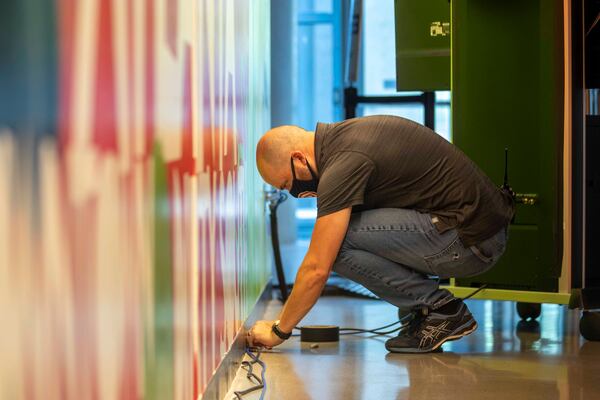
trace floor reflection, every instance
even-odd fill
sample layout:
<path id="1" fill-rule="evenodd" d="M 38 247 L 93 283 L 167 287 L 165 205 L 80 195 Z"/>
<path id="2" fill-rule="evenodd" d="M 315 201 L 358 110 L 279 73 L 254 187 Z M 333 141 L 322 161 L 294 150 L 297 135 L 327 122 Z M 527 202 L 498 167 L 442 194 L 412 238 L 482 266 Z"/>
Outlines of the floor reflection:
<path id="1" fill-rule="evenodd" d="M 417 356 L 403 356 L 389 353 L 385 357 L 386 362 L 401 369 L 405 368 L 409 377 L 409 386 L 398 393 L 396 398 L 424 399 L 453 398 L 470 399 L 493 398 L 555 399 L 559 398 L 558 382 L 546 376 L 561 376 L 560 371 L 537 371 L 540 376 L 532 376 L 535 363 L 520 363 L 510 358 L 495 356 L 462 356 L 455 353 L 446 353 Z"/>
<path id="2" fill-rule="evenodd" d="M 479 324 L 479 329 L 467 338 L 445 344 L 443 353 L 416 355 L 389 354 L 384 347 L 385 337 L 361 336 L 344 336 L 339 343 L 311 347 L 294 338 L 262 357 L 267 363 L 268 399 L 358 399 L 511 399 L 600 399 L 600 343 L 586 342 L 578 333 L 578 313 L 556 305 L 544 305 L 538 321 L 520 321 L 515 309 L 514 303 L 470 300 L 468 304 Z M 339 297 L 324 297 L 303 323 L 308 324 L 336 324 L 341 326 L 374 328 L 393 321 L 397 310 L 381 301 Z M 265 317 L 275 317 L 281 306 L 275 301 Z"/>

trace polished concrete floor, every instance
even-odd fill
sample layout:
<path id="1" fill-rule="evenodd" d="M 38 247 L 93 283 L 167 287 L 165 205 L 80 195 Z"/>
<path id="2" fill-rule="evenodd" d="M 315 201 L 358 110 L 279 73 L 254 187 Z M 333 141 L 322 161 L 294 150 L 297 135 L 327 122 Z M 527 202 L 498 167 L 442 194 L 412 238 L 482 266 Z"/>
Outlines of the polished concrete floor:
<path id="1" fill-rule="evenodd" d="M 520 322 L 513 303 L 492 301 L 470 300 L 466 302 L 480 325 L 478 330 L 462 340 L 443 344 L 443 353 L 419 355 L 388 354 L 383 345 L 387 337 L 359 336 L 343 336 L 338 344 L 321 344 L 316 348 L 312 348 L 295 337 L 269 352 L 262 353 L 261 357 L 266 363 L 267 399 L 288 400 L 305 399 L 332 400 L 372 399 L 376 400 L 405 399 L 600 399 L 600 342 L 588 342 L 580 336 L 577 329 L 579 313 L 556 305 L 544 305 L 539 321 Z M 346 327 L 374 328 L 394 321 L 396 310 L 382 301 L 343 297 L 323 297 L 301 324 L 334 324 Z M 245 372 L 240 370 L 226 399 L 234 398 L 233 391 L 249 387 Z M 275 299 L 268 308 L 264 319 L 275 319 L 281 306 Z M 259 399 L 259 392 L 244 397 L 244 399 Z"/>

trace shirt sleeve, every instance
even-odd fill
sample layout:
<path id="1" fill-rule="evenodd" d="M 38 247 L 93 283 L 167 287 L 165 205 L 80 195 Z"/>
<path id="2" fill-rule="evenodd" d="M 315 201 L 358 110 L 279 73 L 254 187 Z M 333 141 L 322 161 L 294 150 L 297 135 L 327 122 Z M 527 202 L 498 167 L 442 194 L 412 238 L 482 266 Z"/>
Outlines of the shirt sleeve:
<path id="1" fill-rule="evenodd" d="M 331 160 L 329 160 L 323 173 L 319 181 L 317 192 L 317 218 L 321 217 L 352 206 L 363 204 L 365 191 L 369 180 L 375 169 L 374 163 L 367 157 L 363 154 L 351 151 L 346 151 L 335 154 Z"/>

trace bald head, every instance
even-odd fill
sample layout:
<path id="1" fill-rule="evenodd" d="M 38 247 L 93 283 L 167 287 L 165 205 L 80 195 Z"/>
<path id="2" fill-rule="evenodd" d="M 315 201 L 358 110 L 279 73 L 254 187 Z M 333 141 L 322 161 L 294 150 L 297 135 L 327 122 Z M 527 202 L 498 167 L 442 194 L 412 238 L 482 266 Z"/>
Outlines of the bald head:
<path id="1" fill-rule="evenodd" d="M 290 189 L 291 183 L 291 177 L 290 158 L 293 158 L 295 163 L 298 163 L 296 168 L 299 179 L 303 179 L 306 175 L 301 167 L 306 165 L 307 160 L 315 170 L 316 167 L 314 157 L 314 133 L 292 125 L 286 125 L 273 128 L 265 133 L 258 142 L 256 150 L 256 161 L 259 172 L 266 182 L 278 188 Z"/>

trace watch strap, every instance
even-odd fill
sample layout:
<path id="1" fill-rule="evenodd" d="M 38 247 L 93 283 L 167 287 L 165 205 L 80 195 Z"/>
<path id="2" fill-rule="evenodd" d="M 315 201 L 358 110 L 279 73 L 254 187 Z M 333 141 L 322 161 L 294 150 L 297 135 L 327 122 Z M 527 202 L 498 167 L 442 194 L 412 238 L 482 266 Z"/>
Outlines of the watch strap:
<path id="1" fill-rule="evenodd" d="M 286 340 L 290 338 L 293 332 L 285 333 L 279 329 L 279 322 L 277 321 L 272 325 L 272 329 L 273 333 L 281 339 L 284 340 Z"/>

